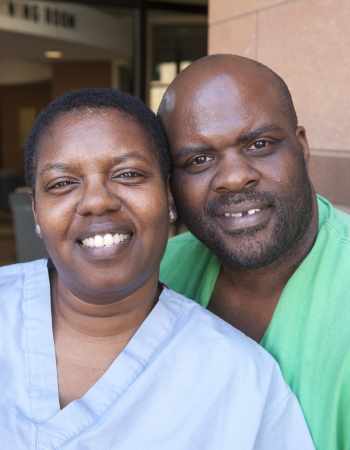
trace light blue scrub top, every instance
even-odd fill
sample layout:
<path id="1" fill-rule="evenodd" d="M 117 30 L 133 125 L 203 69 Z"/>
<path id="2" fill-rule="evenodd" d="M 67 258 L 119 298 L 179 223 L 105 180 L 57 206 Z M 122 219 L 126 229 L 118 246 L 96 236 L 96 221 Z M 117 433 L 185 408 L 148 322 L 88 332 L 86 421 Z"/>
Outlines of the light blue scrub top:
<path id="1" fill-rule="evenodd" d="M 60 410 L 51 313 L 49 280 L 46 260 L 0 268 L 0 377 L 2 389 L 0 400 L 0 448 L 4 450 L 49 450 L 53 449 L 78 450 L 280 450 L 312 450 L 313 446 L 296 400 L 282 379 L 278 368 L 269 355 L 261 348 L 242 334 L 201 307 L 168 289 L 164 289 L 159 301 L 123 351 L 99 380 L 82 398 Z"/>

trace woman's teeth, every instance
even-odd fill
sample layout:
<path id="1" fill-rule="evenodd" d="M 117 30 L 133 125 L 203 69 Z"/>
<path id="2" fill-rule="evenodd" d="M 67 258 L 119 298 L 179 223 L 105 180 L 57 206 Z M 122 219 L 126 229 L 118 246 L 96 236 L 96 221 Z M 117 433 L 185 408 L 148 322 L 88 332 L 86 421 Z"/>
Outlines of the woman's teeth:
<path id="1" fill-rule="evenodd" d="M 117 233 L 113 235 L 109 233 L 108 234 L 102 235 L 96 235 L 92 237 L 87 238 L 82 241 L 82 245 L 91 248 L 93 248 L 110 247 L 114 245 L 117 245 L 129 239 L 131 235 L 127 234 L 123 234 Z"/>

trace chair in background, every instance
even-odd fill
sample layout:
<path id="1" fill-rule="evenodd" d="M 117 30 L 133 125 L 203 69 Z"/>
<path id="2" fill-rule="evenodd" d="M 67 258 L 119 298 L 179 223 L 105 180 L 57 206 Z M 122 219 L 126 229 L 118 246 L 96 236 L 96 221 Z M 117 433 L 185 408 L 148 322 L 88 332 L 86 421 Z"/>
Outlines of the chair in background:
<path id="1" fill-rule="evenodd" d="M 35 223 L 31 205 L 31 198 L 28 192 L 24 189 L 18 189 L 9 195 L 9 201 L 13 217 L 15 235 L 16 249 L 16 256 L 17 262 L 24 262 L 47 257 L 47 254 L 43 242 L 35 233 Z"/>

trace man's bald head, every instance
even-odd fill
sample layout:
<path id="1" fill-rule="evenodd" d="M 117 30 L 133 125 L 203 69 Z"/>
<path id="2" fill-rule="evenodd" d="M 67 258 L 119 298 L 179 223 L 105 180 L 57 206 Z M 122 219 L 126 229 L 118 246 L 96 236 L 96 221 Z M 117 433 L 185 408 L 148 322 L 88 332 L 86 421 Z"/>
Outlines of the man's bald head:
<path id="1" fill-rule="evenodd" d="M 228 55 L 215 55 L 198 60 L 181 73 L 169 87 L 161 104 L 159 114 L 166 131 L 173 162 L 171 185 L 180 216 L 191 232 L 210 248 L 226 268 L 259 268 L 273 263 L 299 246 L 303 247 L 311 228 L 310 223 L 315 214 L 313 190 L 308 176 L 306 164 L 309 148 L 304 128 L 297 125 L 297 118 L 288 88 L 281 78 L 267 67 L 257 62 L 243 57 Z"/>
<path id="2" fill-rule="evenodd" d="M 164 121 L 168 113 L 173 112 L 182 97 L 180 94 L 185 92 L 192 93 L 205 84 L 218 77 L 226 75 L 232 79 L 237 86 L 245 91 L 252 87 L 254 83 L 261 83 L 268 89 L 275 92 L 279 96 L 281 110 L 287 115 L 293 128 L 297 127 L 298 120 L 289 89 L 281 77 L 271 69 L 257 61 L 237 55 L 221 54 L 217 54 L 204 57 L 196 61 L 178 75 L 168 88 L 162 100 L 158 112 L 158 114 Z"/>

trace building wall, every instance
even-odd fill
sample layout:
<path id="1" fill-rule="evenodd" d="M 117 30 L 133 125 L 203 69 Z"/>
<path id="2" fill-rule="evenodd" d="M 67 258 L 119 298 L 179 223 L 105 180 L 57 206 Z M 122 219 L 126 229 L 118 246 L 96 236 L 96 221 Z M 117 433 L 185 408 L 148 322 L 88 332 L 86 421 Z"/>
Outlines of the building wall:
<path id="1" fill-rule="evenodd" d="M 54 98 L 65 92 L 86 87 L 110 87 L 112 74 L 111 63 L 107 62 L 66 62 L 52 65 L 52 78 L 48 80 L 39 82 L 28 82 L 21 84 L 0 84 L 0 169 L 10 169 L 19 174 L 23 174 L 23 144 L 37 114 Z"/>
<path id="2" fill-rule="evenodd" d="M 63 94 L 68 91 L 91 87 L 110 87 L 112 84 L 112 67 L 111 63 L 107 61 L 105 62 L 98 61 L 94 62 L 80 61 L 74 62 L 61 62 L 53 65 L 52 92 L 52 97 L 55 98 Z"/>
<path id="3" fill-rule="evenodd" d="M 25 138 L 31 127 L 32 121 L 37 113 L 46 106 L 50 99 L 51 93 L 51 85 L 49 81 L 42 82 L 0 86 L 0 169 L 10 169 L 19 175 L 23 173 L 24 160 L 22 147 Z"/>
<path id="4" fill-rule="evenodd" d="M 304 125 L 307 131 L 312 153 L 309 167 L 312 178 L 317 190 L 338 204 L 350 206 L 350 133 L 347 128 L 350 117 L 350 30 L 348 25 L 350 21 L 350 1 L 343 0 L 209 0 L 209 53 L 235 53 L 256 59 L 269 66 L 280 74 L 285 80 L 290 88 L 298 114 L 300 124 Z"/>

